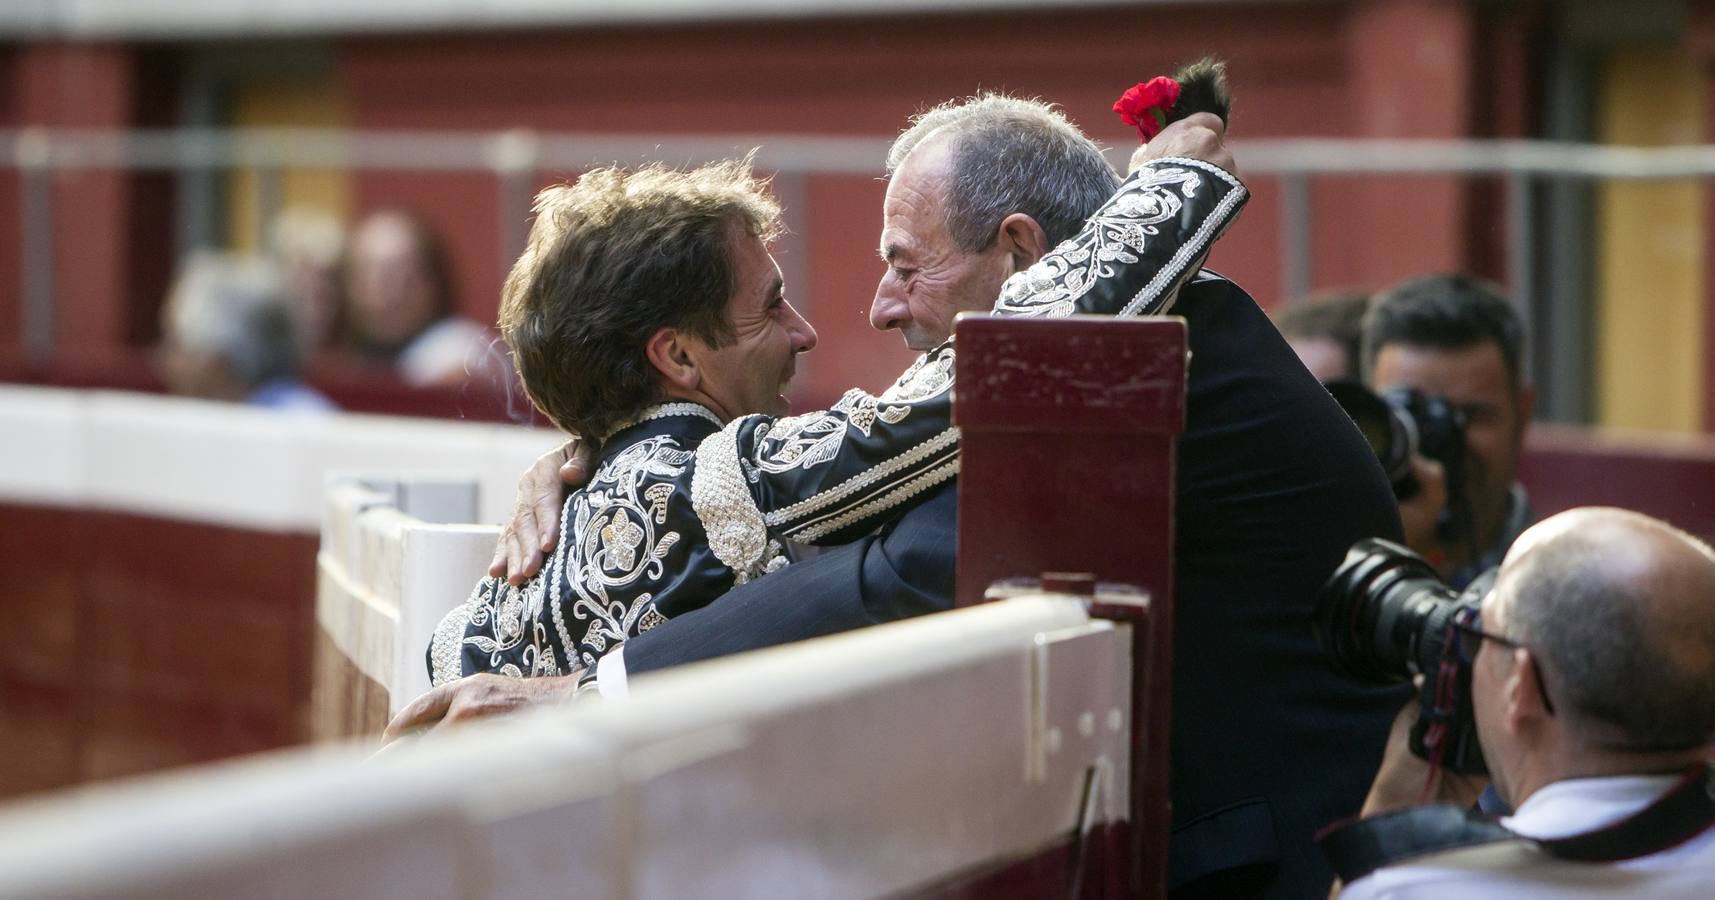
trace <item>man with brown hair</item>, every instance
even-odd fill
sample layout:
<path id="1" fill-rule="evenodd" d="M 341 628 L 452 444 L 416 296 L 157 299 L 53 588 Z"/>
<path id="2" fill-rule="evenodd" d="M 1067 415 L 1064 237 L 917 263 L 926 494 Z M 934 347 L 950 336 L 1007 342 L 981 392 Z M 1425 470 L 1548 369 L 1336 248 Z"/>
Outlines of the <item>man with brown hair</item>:
<path id="1" fill-rule="evenodd" d="M 1362 322 L 1370 304 L 1370 293 L 1347 290 L 1320 294 L 1276 313 L 1273 318 L 1277 327 L 1309 371 L 1320 381 L 1358 381 L 1361 376 Z"/>
<path id="2" fill-rule="evenodd" d="M 562 539 L 542 570 L 519 586 L 491 577 L 442 621 L 430 645 L 429 663 L 436 690 L 403 712 L 392 729 L 456 714 L 461 698 L 562 692 L 609 651 L 630 638 L 785 564 L 784 542 L 835 543 L 851 540 L 896 517 L 957 475 L 958 433 L 949 420 L 954 346 L 948 339 L 929 349 L 880 397 L 853 389 L 829 410 L 781 419 L 796 354 L 814 347 L 816 334 L 784 299 L 782 278 L 764 243 L 777 232 L 778 209 L 744 162 L 726 162 L 683 173 L 656 166 L 633 171 L 602 169 L 539 195 L 532 237 L 505 284 L 500 322 L 531 398 L 553 421 L 598 445 L 592 477 L 560 507 Z M 1076 312 L 1157 311 L 1195 270 L 1203 251 L 1241 206 L 1245 189 L 1231 176 L 1210 164 L 1171 159 L 1151 166 L 1124 185 L 1079 234 L 1006 290 L 1000 309 L 1016 316 L 1062 316 Z M 544 676 L 527 690 L 486 682 L 445 687 L 468 675 Z M 1039 273 L 1090 270 L 1092 258 L 1104 261 L 1099 273 L 1076 279 Z"/>

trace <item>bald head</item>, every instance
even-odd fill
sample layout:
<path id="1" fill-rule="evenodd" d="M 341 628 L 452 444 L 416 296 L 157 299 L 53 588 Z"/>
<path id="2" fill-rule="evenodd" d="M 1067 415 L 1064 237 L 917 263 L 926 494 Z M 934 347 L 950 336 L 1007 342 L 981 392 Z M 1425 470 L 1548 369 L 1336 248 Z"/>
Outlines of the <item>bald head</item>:
<path id="1" fill-rule="evenodd" d="M 1612 508 L 1583 508 L 1553 516 L 1522 534 L 1508 555 L 1493 599 L 1508 631 L 1537 654 L 1560 709 L 1591 744 L 1613 750 L 1638 751 L 1673 750 L 1707 745 L 1715 736 L 1715 552 L 1696 538 L 1648 516 Z"/>

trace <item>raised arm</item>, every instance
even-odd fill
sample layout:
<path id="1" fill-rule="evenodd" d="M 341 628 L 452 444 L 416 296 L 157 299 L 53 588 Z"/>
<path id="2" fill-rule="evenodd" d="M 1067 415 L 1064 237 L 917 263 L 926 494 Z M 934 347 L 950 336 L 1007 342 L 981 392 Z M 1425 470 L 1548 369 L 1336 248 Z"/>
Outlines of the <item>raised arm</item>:
<path id="1" fill-rule="evenodd" d="M 994 311 L 996 315 L 1031 317 L 1061 317 L 1077 314 L 1136 316 L 1167 313 L 1179 287 L 1191 276 L 1248 199 L 1248 192 L 1238 178 L 1216 165 L 1201 160 L 1171 157 L 1153 160 L 1139 167 L 1073 238 L 1061 244 L 1029 268 L 1008 278 Z"/>

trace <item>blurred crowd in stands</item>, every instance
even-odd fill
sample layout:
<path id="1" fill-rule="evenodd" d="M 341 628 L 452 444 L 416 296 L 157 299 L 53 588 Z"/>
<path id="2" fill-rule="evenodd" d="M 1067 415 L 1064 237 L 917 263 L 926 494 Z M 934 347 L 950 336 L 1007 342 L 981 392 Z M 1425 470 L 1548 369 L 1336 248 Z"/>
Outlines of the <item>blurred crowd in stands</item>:
<path id="1" fill-rule="evenodd" d="M 243 254 L 199 250 L 182 260 L 162 312 L 161 376 L 169 391 L 180 395 L 290 410 L 332 410 L 337 404 L 306 382 L 307 372 L 337 373 L 348 378 L 373 377 L 417 389 L 466 390 L 503 397 L 513 372 L 492 329 L 457 314 L 449 258 L 441 239 L 423 219 L 405 210 L 381 210 L 366 217 L 350 232 L 329 214 L 291 208 L 273 221 L 266 254 Z"/>

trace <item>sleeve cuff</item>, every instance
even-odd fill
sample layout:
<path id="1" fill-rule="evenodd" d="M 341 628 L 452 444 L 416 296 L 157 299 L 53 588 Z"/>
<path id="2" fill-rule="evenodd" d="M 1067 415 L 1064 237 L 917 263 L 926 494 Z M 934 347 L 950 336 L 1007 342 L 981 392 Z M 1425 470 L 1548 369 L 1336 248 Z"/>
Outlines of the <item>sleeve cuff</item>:
<path id="1" fill-rule="evenodd" d="M 601 696 L 606 699 L 620 699 L 628 696 L 628 683 L 623 657 L 623 645 L 602 657 L 597 664 L 596 676 L 597 688 Z"/>

